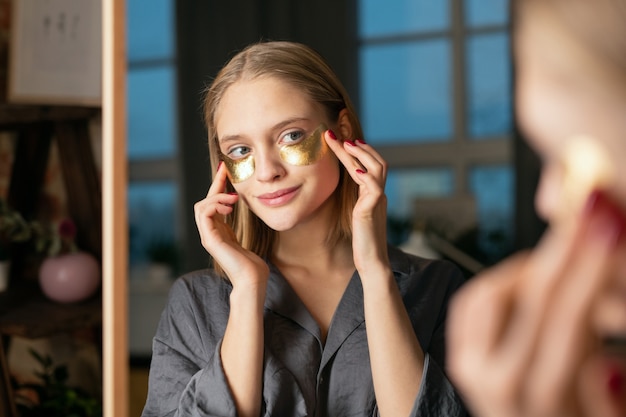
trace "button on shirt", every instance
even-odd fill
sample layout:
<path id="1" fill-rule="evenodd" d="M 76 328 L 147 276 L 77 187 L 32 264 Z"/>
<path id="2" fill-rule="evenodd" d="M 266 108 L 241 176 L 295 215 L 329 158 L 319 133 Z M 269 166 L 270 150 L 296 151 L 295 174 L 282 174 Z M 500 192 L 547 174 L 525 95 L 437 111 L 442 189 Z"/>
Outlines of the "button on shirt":
<path id="1" fill-rule="evenodd" d="M 371 374 L 363 306 L 363 291 L 358 273 L 354 273 L 341 299 L 328 330 L 326 344 L 322 343 L 318 325 L 278 269 L 271 264 L 264 313 L 265 351 L 264 355 L 262 416 L 377 416 L 378 412 Z M 173 286 L 154 338 L 148 397 L 142 417 L 160 416 L 200 417 L 211 416 L 236 416 L 236 408 L 224 374 L 220 356 L 220 349 L 228 318 L 231 285 L 210 269 L 188 274 L 178 279 Z M 392 268 L 415 332 L 425 354 L 424 370 L 421 384 L 411 416 L 463 416 L 465 412 L 459 397 L 444 373 L 444 328 L 447 304 L 452 293 L 461 285 L 463 278 L 459 270 L 447 261 L 420 259 L 390 246 L 389 253 Z"/>

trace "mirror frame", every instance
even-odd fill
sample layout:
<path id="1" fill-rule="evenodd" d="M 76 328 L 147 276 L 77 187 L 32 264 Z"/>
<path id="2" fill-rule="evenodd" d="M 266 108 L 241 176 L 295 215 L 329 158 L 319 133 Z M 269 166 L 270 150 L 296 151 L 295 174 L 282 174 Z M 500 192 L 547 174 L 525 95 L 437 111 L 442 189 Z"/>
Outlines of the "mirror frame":
<path id="1" fill-rule="evenodd" d="M 128 378 L 129 378 L 127 330 L 128 315 L 127 298 L 128 250 L 128 237 L 126 196 L 127 192 L 126 132 L 126 12 L 125 0 L 102 0 L 103 53 L 102 112 L 102 184 L 103 212 L 102 219 L 103 241 L 103 332 L 102 336 L 103 384 L 103 417 L 127 417 L 129 412 Z"/>

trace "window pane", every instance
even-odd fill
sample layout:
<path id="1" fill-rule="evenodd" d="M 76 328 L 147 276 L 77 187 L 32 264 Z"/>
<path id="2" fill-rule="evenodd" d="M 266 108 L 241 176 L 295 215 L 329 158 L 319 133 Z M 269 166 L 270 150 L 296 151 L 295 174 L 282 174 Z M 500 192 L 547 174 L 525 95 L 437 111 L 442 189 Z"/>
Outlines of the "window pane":
<path id="1" fill-rule="evenodd" d="M 470 36 L 467 43 L 468 66 L 467 70 L 469 129 L 470 135 L 474 138 L 479 139 L 486 136 L 491 136 L 505 133 L 511 131 L 512 121 L 511 94 L 511 67 L 509 51 L 509 39 L 506 33 Z"/>
<path id="2" fill-rule="evenodd" d="M 445 39 L 436 41 L 366 46 L 360 48 L 361 100 L 362 105 L 361 112 L 366 138 L 373 143 L 431 142 L 448 140 L 452 132 L 452 117 L 450 61 L 450 44 Z"/>
<path id="3" fill-rule="evenodd" d="M 138 60 L 172 58 L 174 49 L 173 42 L 173 7 L 172 0 L 127 0 L 127 23 L 128 55 L 130 62 Z"/>
<path id="4" fill-rule="evenodd" d="M 387 2 L 376 0 L 359 0 L 359 21 L 360 25 L 359 32 L 361 37 L 372 37 L 386 35 L 402 34 L 408 32 L 418 32 L 444 30 L 449 26 L 449 0 L 398 0 Z"/>
<path id="5" fill-rule="evenodd" d="M 385 190 L 388 200 L 388 215 L 392 217 L 413 219 L 414 204 L 415 198 L 435 198 L 449 196 L 453 193 L 454 189 L 453 171 L 448 168 L 422 168 L 420 169 L 391 170 L 388 174 Z"/>
<path id="6" fill-rule="evenodd" d="M 485 165 L 473 167 L 470 171 L 469 182 L 471 191 L 474 195 L 477 202 L 479 227 L 478 243 L 492 261 L 496 260 L 507 254 L 512 246 L 513 240 L 514 192 L 514 171 L 510 165 Z"/>
<path id="7" fill-rule="evenodd" d="M 465 0 L 465 11 L 466 25 L 473 27 L 484 25 L 503 25 L 508 23 L 509 15 L 509 0 Z"/>
<path id="8" fill-rule="evenodd" d="M 175 151 L 175 134 L 174 119 L 175 115 L 174 78 L 174 70 L 170 67 L 156 67 L 158 68 L 136 69 L 128 73 L 128 149 L 129 159 L 141 159 L 172 156 Z"/>
<path id="9" fill-rule="evenodd" d="M 154 183 L 130 183 L 128 189 L 128 197 L 130 238 L 130 264 L 135 265 L 148 260 L 148 249 L 151 243 L 168 241 L 175 242 L 175 214 L 176 188 L 174 182 L 156 182 Z"/>

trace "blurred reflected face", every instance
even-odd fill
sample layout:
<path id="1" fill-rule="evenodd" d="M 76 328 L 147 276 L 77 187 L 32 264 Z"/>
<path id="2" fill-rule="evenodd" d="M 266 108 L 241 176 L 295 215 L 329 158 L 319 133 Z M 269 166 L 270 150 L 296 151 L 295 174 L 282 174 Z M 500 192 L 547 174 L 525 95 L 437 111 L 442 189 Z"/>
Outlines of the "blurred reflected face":
<path id="1" fill-rule="evenodd" d="M 590 136 L 597 139 L 611 157 L 617 171 L 617 181 L 607 190 L 626 208 L 626 82 L 618 77 L 578 39 L 573 37 L 550 12 L 543 10 L 532 10 L 529 18 L 522 17 L 516 37 L 517 116 L 523 133 L 543 161 L 542 179 L 536 198 L 537 210 L 542 217 L 549 220 L 560 204 L 559 198 L 564 172 L 563 151 L 568 141 L 579 135 Z M 530 5 L 526 9 L 539 7 Z"/>

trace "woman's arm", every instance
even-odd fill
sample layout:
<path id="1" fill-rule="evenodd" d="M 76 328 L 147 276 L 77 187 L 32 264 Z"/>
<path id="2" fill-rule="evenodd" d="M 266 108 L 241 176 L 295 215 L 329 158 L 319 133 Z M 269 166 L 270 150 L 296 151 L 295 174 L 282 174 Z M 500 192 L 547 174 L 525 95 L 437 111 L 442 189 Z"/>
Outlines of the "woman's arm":
<path id="1" fill-rule="evenodd" d="M 269 271 L 267 264 L 257 255 L 241 247 L 236 238 L 232 229 L 224 221 L 224 217 L 232 212 L 232 206 L 238 202 L 237 194 L 225 194 L 226 184 L 226 167 L 220 164 L 206 198 L 195 205 L 195 218 L 203 246 L 221 266 L 233 285 L 230 297 L 230 313 L 220 353 L 225 374 L 240 416 L 259 416 L 261 407 L 264 334 L 263 329 L 263 308 Z"/>
<path id="2" fill-rule="evenodd" d="M 242 288 L 234 288 L 230 297 L 230 314 L 221 349 L 221 356 L 226 377 L 233 394 L 239 416 L 259 416 L 261 407 L 264 338 L 263 331 L 263 310 L 266 284 L 261 282 L 257 285 L 252 285 Z"/>
<path id="3" fill-rule="evenodd" d="M 362 140 L 340 142 L 327 134 L 327 142 L 359 187 L 359 197 L 352 212 L 352 247 L 355 266 L 360 276 L 364 294 L 365 319 L 372 374 L 377 404 L 381 416 L 409 416 L 414 408 L 423 377 L 425 354 L 419 343 L 392 272 L 389 260 L 386 233 L 386 199 L 384 189 L 387 173 L 387 164 L 379 154 Z"/>
<path id="4" fill-rule="evenodd" d="M 203 417 L 217 415 L 235 417 L 237 413 L 232 394 L 225 377 L 220 355 L 221 344 L 228 319 L 228 302 L 229 292 L 228 285 L 215 276 L 194 273 L 178 279 L 173 285 L 165 308 L 161 316 L 154 339 L 150 369 L 148 396 L 142 417 L 188 416 Z"/>
<path id="5" fill-rule="evenodd" d="M 414 404 L 421 384 L 424 367 L 424 353 L 419 344 L 391 270 L 380 268 L 364 268 L 361 277 L 364 294 L 365 319 L 374 387 L 378 406 L 381 416 L 409 416 Z"/>

